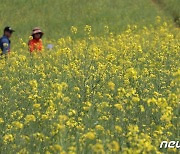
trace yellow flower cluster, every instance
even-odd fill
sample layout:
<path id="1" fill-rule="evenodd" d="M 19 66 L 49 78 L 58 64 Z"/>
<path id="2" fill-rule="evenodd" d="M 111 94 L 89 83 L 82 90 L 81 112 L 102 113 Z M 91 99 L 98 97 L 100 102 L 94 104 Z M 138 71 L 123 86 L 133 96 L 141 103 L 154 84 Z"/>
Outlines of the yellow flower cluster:
<path id="1" fill-rule="evenodd" d="M 161 22 L 157 16 L 157 27 L 147 27 L 139 28 L 135 25 L 129 26 L 125 31 L 120 34 L 112 34 L 109 27 L 105 25 L 105 35 L 99 36 L 93 36 L 93 27 L 86 25 L 84 29 L 85 35 L 84 37 L 77 39 L 75 34 L 82 30 L 73 26 L 70 28 L 74 36 L 62 38 L 57 41 L 53 50 L 46 50 L 41 54 L 29 55 L 24 46 L 17 46 L 18 52 L 13 52 L 8 59 L 0 59 L 0 153 L 43 153 L 47 154 L 56 153 L 67 153 L 71 154 L 78 153 L 130 153 L 167 153 L 167 149 L 159 149 L 160 142 L 178 139 L 179 115 L 179 105 L 180 91 L 179 87 L 180 79 L 180 63 L 179 59 L 180 55 L 180 48 L 179 44 L 180 37 L 178 29 L 174 28 L 170 25 Z M 178 149 L 174 148 L 171 152 L 178 153 Z"/>

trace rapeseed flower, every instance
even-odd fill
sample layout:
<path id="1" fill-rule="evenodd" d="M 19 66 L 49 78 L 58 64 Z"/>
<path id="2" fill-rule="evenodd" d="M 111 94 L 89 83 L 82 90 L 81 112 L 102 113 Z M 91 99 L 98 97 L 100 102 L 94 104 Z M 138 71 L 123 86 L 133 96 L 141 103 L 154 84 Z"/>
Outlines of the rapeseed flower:
<path id="1" fill-rule="evenodd" d="M 108 149 L 112 152 L 118 152 L 120 149 L 119 143 L 116 141 L 112 141 L 111 143 L 107 144 Z"/>
<path id="2" fill-rule="evenodd" d="M 129 25 L 126 30 L 119 34 L 110 32 L 110 27 L 105 27 L 105 33 L 101 36 L 95 36 L 91 27 L 87 25 L 84 29 L 85 36 L 76 40 L 76 35 L 64 37 L 56 41 L 49 40 L 55 47 L 51 50 L 45 49 L 43 53 L 30 55 L 24 51 L 23 40 L 17 46 L 18 52 L 14 51 L 10 54 L 9 59 L 1 59 L 0 66 L 0 105 L 1 109 L 0 122 L 0 129 L 1 133 L 0 142 L 0 150 L 3 153 L 12 153 L 12 150 L 21 153 L 85 153 L 88 151 L 90 153 L 167 153 L 166 149 L 159 149 L 159 144 L 164 140 L 168 141 L 177 138 L 179 99 L 179 80 L 180 74 L 179 67 L 179 36 L 178 31 L 166 23 L 161 24 L 162 20 L 157 17 L 156 21 L 158 26 L 149 28 L 148 26 L 141 28 L 134 25 Z M 77 35 L 77 27 L 71 27 L 71 32 Z M 177 152 L 177 150 L 171 150 L 170 152 Z M 78 32 L 82 30 L 78 28 Z"/>
<path id="3" fill-rule="evenodd" d="M 27 115 L 25 118 L 25 123 L 28 124 L 30 122 L 35 122 L 36 121 L 36 117 L 33 115 Z"/>
<path id="4" fill-rule="evenodd" d="M 4 144 L 8 144 L 9 142 L 13 142 L 14 140 L 14 136 L 11 134 L 7 134 L 3 136 L 3 140 Z"/>

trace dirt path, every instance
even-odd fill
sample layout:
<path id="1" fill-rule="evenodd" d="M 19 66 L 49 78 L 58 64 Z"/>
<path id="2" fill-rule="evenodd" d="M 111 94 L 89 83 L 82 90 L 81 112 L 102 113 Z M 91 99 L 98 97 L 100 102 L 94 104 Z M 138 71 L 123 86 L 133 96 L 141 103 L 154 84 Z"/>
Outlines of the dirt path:
<path id="1" fill-rule="evenodd" d="M 172 10 L 168 10 L 169 13 L 172 17 L 174 22 L 177 26 L 178 27 L 180 28 L 180 16 L 177 14 L 179 13 L 177 13 Z M 158 8 L 159 9 L 161 9 L 162 11 L 166 11 L 165 10 L 167 6 L 168 5 L 164 3 L 163 0 L 151 0 L 153 4 L 154 3 Z"/>

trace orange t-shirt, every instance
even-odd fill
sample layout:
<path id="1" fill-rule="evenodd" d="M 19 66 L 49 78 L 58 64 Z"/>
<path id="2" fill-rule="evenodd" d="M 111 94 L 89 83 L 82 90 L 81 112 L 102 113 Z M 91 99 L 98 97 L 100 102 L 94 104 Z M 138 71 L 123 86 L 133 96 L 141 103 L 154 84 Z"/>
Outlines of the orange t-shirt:
<path id="1" fill-rule="evenodd" d="M 43 48 L 43 44 L 41 39 L 35 40 L 37 39 L 33 39 L 31 40 L 30 40 L 28 44 L 30 52 L 37 51 L 41 51 Z"/>

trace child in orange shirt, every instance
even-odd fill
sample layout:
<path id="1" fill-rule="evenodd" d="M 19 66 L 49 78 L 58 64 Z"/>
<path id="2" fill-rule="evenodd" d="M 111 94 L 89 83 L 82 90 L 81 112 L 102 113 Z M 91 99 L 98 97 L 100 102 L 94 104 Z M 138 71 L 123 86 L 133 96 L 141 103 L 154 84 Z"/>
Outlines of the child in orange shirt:
<path id="1" fill-rule="evenodd" d="M 33 29 L 31 37 L 32 35 L 33 39 L 31 39 L 28 43 L 30 53 L 34 52 L 35 51 L 42 51 L 43 47 L 43 44 L 41 39 L 44 33 L 42 32 L 40 28 L 37 27 Z"/>

